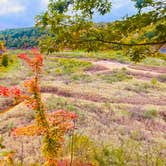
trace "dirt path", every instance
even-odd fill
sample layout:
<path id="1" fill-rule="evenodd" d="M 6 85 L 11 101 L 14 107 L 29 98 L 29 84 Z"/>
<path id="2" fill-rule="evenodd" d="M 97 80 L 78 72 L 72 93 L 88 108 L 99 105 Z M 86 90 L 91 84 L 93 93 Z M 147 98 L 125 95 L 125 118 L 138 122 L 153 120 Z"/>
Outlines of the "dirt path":
<path id="1" fill-rule="evenodd" d="M 126 68 L 129 74 L 140 77 L 142 76 L 143 78 L 145 77 L 150 78 L 157 77 L 163 74 L 166 74 L 166 67 L 154 67 L 139 65 L 135 65 L 120 63 L 121 62 L 112 61 L 100 60 L 102 61 L 93 62 L 91 63 L 95 66 L 100 66 L 100 68 L 105 68 L 105 70 L 97 71 L 93 71 L 90 73 L 95 73 L 99 74 L 106 73 L 112 71 L 116 69 L 119 69 Z"/>
<path id="2" fill-rule="evenodd" d="M 127 63 L 121 63 L 117 61 L 113 60 L 102 60 L 94 61 L 94 59 L 82 57 L 76 57 L 82 60 L 88 61 L 92 63 L 95 66 L 87 73 L 90 74 L 98 74 L 107 73 L 112 71 L 116 69 L 119 69 L 126 68 L 129 74 L 135 76 L 137 78 L 147 79 L 157 77 L 163 74 L 166 74 L 166 67 L 147 66 L 141 65 L 134 65 Z M 55 56 L 49 58 L 70 58 L 75 58 L 74 56 L 72 57 L 64 56 L 60 55 L 55 57 Z"/>
<path id="3" fill-rule="evenodd" d="M 157 67 L 138 65 L 134 65 L 122 63 L 115 61 L 102 60 L 98 61 L 93 61 L 85 59 L 87 60 L 85 61 L 90 61 L 94 66 L 92 70 L 88 71 L 89 74 L 99 74 L 112 72 L 113 70 L 118 69 L 126 68 L 128 73 L 129 74 L 141 79 L 149 79 L 160 76 L 166 74 L 166 67 Z M 148 98 L 141 96 L 137 96 L 130 98 L 109 99 L 99 95 L 94 95 L 87 93 L 81 93 L 72 92 L 58 88 L 59 87 L 43 87 L 42 90 L 43 93 L 55 94 L 59 96 L 66 97 L 68 97 L 91 101 L 94 102 L 101 102 L 122 103 L 136 105 L 144 105 L 148 104 L 161 105 L 165 105 L 166 98 L 162 97 L 159 99 L 161 100 L 149 99 Z M 14 106 L 11 106 L 11 101 L 5 101 L 0 107 L 0 114 L 4 114 L 3 113 L 8 111 L 7 107 L 9 106 L 11 108 Z"/>
<path id="4" fill-rule="evenodd" d="M 164 97 L 160 97 L 160 100 L 156 100 L 155 98 L 149 98 L 145 96 L 136 96 L 124 98 L 114 99 L 116 98 L 107 98 L 100 95 L 96 94 L 95 95 L 90 93 L 84 92 L 85 93 L 74 92 L 57 87 L 46 86 L 48 87 L 43 87 L 42 86 L 41 91 L 44 95 L 44 93 L 55 94 L 58 96 L 69 98 L 75 98 L 81 100 L 85 100 L 99 103 L 106 102 L 118 104 L 124 104 L 141 105 L 146 105 L 150 104 L 157 105 L 165 105 L 166 98 Z"/>

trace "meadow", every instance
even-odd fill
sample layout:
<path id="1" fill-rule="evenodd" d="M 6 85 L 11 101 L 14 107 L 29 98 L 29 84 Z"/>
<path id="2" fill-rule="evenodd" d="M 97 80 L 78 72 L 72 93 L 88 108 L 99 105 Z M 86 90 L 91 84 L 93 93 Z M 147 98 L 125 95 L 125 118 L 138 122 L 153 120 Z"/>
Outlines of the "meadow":
<path id="1" fill-rule="evenodd" d="M 66 111 L 74 111 L 79 117 L 76 123 L 77 128 L 71 137 L 70 132 L 66 137 L 67 143 L 64 148 L 63 155 L 69 155 L 72 141 L 74 139 L 74 158 L 80 158 L 88 162 L 93 162 L 97 166 L 164 166 L 166 163 L 166 104 L 166 62 L 164 58 L 146 58 L 140 63 L 134 63 L 120 51 L 114 51 L 94 52 L 86 53 L 82 51 L 75 51 L 73 52 L 68 51 L 64 52 L 59 52 L 48 55 L 44 55 L 44 69 L 41 78 L 41 83 L 42 99 L 45 101 L 47 109 L 51 112 L 55 110 L 62 109 Z M 13 105 L 10 99 L 0 98 L 0 133 L 3 137 L 4 143 L 7 148 L 17 152 L 15 158 L 18 165 L 42 165 L 43 159 L 39 148 L 41 144 L 41 137 L 27 137 L 25 136 L 17 138 L 11 136 L 11 132 L 14 128 L 34 122 L 34 112 L 27 109 L 23 102 L 17 105 Z M 0 79 L 1 85 L 10 86 L 23 86 L 23 80 L 32 76 L 32 72 L 29 71 L 23 62 L 16 57 L 21 52 L 29 52 L 24 50 L 8 50 L 9 63 L 7 67 L 0 66 Z"/>

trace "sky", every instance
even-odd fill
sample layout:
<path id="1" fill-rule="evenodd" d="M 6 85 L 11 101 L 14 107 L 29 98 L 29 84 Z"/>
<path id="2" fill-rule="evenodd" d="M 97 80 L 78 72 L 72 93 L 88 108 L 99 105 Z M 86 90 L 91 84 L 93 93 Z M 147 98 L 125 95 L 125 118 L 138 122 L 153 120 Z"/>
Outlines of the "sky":
<path id="1" fill-rule="evenodd" d="M 0 29 L 20 28 L 21 27 L 30 27 L 34 26 L 34 17 L 39 14 L 43 12 L 47 9 L 48 1 L 50 0 L 0 0 L 0 7 L 1 5 L 0 12 Z M 112 8 L 110 13 L 104 16 L 99 16 L 97 13 L 93 18 L 95 22 L 107 22 L 116 20 L 121 18 L 126 15 L 131 15 L 137 12 L 130 0 L 112 0 L 113 4 Z"/>

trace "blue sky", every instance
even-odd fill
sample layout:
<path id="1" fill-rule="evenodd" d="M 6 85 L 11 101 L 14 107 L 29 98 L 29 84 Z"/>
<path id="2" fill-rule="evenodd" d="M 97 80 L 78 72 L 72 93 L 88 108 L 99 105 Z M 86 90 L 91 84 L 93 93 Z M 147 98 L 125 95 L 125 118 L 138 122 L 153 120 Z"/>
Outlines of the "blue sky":
<path id="1" fill-rule="evenodd" d="M 12 28 L 25 27 L 29 27 L 34 25 L 34 19 L 35 15 L 39 14 L 45 11 L 49 0 L 0 0 L 0 6 L 1 4 L 0 13 L 0 29 Z M 137 11 L 136 10 L 130 0 L 112 0 L 113 2 L 113 6 L 110 14 L 108 14 L 104 16 L 95 15 L 94 17 L 94 21 L 98 22 L 101 21 L 112 21 L 120 18 L 125 15 L 131 15 L 135 13 Z"/>

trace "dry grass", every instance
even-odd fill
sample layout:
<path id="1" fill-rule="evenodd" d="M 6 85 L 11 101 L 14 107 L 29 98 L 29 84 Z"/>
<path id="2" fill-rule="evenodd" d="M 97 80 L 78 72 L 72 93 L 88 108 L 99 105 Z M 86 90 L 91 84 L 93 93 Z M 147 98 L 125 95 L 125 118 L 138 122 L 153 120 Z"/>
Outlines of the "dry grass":
<path id="1" fill-rule="evenodd" d="M 166 107 L 166 84 L 164 83 L 158 82 L 154 84 L 149 80 L 144 80 L 135 78 L 131 79 L 122 79 L 110 83 L 99 74 L 95 73 L 99 71 L 107 70 L 107 68 L 93 66 L 89 75 L 87 71 L 79 73 L 75 72 L 70 75 L 65 75 L 57 76 L 55 72 L 55 65 L 53 59 L 53 55 L 51 58 L 47 57 L 45 63 L 48 66 L 44 67 L 46 71 L 42 77 L 42 85 L 43 99 L 46 101 L 48 110 L 51 111 L 58 109 L 63 109 L 76 112 L 79 116 L 77 124 L 78 128 L 77 132 L 82 133 L 99 142 L 109 143 L 111 139 L 118 142 L 118 139 L 124 139 L 127 137 L 131 137 L 139 142 L 143 141 L 160 143 L 166 146 L 166 117 L 165 113 Z M 20 104 L 11 110 L 0 115 L 0 133 L 5 137 L 5 145 L 10 149 L 16 150 L 18 159 L 24 158 L 24 162 L 25 164 L 41 161 L 41 156 L 39 149 L 41 142 L 40 138 L 34 137 L 29 138 L 29 137 L 14 138 L 9 134 L 14 127 L 22 126 L 34 121 L 34 112 L 26 108 L 24 104 Z M 2 83 L 3 85 L 7 84 L 8 85 L 18 84 L 19 81 L 23 82 L 24 78 L 31 75 L 24 65 L 23 63 L 19 68 L 17 68 L 13 75 L 11 74 L 1 77 Z M 1 98 L 0 101 L 0 110 L 4 109 L 8 104 L 10 107 L 10 102 Z M 112 71 L 104 74 L 105 77 L 112 78 Z M 138 69 L 141 70 L 146 69 L 154 71 L 152 67 L 149 68 L 142 66 Z M 78 78 L 84 78 L 85 73 L 88 80 Z M 133 66 L 136 70 L 139 66 Z"/>

